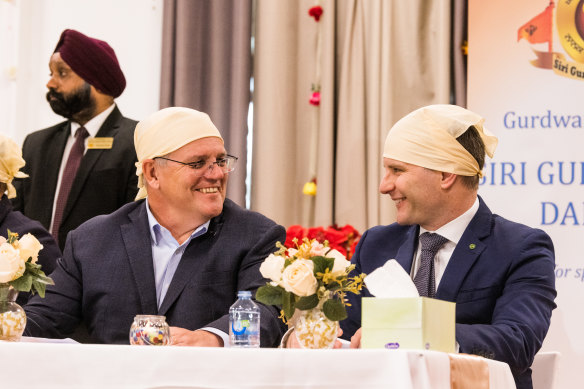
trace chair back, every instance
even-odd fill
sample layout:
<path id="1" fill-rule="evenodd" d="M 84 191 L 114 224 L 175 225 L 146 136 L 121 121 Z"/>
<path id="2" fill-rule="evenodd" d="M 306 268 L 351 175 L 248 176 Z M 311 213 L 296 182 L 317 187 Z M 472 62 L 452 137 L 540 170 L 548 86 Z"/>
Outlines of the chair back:
<path id="1" fill-rule="evenodd" d="M 531 367 L 532 371 L 532 380 L 534 389 L 555 389 L 558 373 L 558 367 L 561 354 L 558 352 L 539 352 L 535 357 Z"/>

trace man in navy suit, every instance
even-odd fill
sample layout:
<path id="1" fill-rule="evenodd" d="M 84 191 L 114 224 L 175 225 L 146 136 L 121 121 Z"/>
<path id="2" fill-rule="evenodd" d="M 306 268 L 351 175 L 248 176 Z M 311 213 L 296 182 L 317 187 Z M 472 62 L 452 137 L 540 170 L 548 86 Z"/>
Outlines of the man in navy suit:
<path id="1" fill-rule="evenodd" d="M 532 388 L 530 366 L 546 335 L 555 304 L 554 251 L 551 239 L 543 231 L 512 222 L 492 213 L 477 193 L 486 152 L 491 158 L 498 140 L 483 127 L 483 118 L 468 110 L 453 105 L 433 105 L 414 111 L 396 123 L 387 136 L 384 148 L 383 161 L 385 172 L 380 185 L 381 193 L 389 195 L 397 207 L 397 223 L 371 228 L 363 234 L 352 260 L 356 265 L 355 273 L 370 273 L 390 259 L 396 259 L 419 287 L 417 275 L 421 268 L 433 282 L 426 282 L 420 294 L 456 303 L 456 339 L 460 352 L 479 355 L 508 363 L 519 389 Z M 361 296 L 371 296 L 366 292 L 360 296 L 350 295 L 349 317 L 341 323 L 345 338 L 351 338 L 351 347 L 360 346 Z M 441 234 L 441 246 L 432 260 L 424 262 L 420 241 L 425 233 Z"/>
<path id="2" fill-rule="evenodd" d="M 262 262 L 276 247 L 276 241 L 285 241 L 285 229 L 262 215 L 241 208 L 225 197 L 229 173 L 234 170 L 237 158 L 227 154 L 220 134 L 206 114 L 188 108 L 166 108 L 150 116 L 136 127 L 134 141 L 139 161 L 136 165 L 139 189 L 136 202 L 128 204 L 111 214 L 95 217 L 69 233 L 62 260 L 51 275 L 56 285 L 48 287 L 45 299 L 33 297 L 25 308 L 28 319 L 25 335 L 45 337 L 69 337 L 80 323 L 84 324 L 93 343 L 129 343 L 128 335 L 134 316 L 140 314 L 164 315 L 171 328 L 172 344 L 177 345 L 206 346 L 222 346 L 228 343 L 229 321 L 228 312 L 239 290 L 254 291 L 266 282 L 258 270 Z M 278 309 L 258 303 L 261 311 L 260 345 L 268 347 L 277 345 L 283 332 Z"/>

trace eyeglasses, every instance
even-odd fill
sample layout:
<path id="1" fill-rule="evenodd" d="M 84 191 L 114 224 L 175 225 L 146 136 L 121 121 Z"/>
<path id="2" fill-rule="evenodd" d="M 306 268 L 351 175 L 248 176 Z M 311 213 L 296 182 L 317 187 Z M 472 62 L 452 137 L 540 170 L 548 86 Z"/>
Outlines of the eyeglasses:
<path id="1" fill-rule="evenodd" d="M 237 157 L 229 155 L 224 156 L 214 161 L 206 161 L 202 160 L 194 162 L 187 163 L 179 161 L 164 157 L 156 157 L 152 159 L 160 159 L 169 161 L 181 164 L 187 166 L 193 170 L 203 175 L 207 171 L 212 171 L 215 165 L 224 173 L 232 172 L 235 168 L 236 163 L 238 159 Z M 205 168 L 208 164 L 208 168 L 206 171 Z"/>

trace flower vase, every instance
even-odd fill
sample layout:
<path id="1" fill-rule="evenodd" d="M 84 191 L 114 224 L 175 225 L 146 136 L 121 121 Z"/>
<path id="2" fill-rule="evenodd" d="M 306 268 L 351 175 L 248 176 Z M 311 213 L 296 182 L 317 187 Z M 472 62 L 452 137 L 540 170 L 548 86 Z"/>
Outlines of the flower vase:
<path id="1" fill-rule="evenodd" d="M 24 331 L 26 323 L 26 314 L 22 307 L 15 302 L 18 292 L 8 284 L 4 283 L 0 285 L 0 340 L 7 341 L 19 341 Z"/>
<path id="2" fill-rule="evenodd" d="M 333 347 L 337 338 L 339 326 L 338 321 L 333 321 L 327 318 L 322 310 L 318 308 L 307 310 L 297 310 L 294 325 L 294 330 L 298 341 L 301 347 L 307 349 L 329 349 Z"/>

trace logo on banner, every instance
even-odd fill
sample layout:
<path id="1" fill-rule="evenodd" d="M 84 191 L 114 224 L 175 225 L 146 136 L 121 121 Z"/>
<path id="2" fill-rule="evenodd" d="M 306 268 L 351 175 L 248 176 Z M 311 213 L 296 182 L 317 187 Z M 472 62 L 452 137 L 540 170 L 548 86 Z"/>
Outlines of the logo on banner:
<path id="1" fill-rule="evenodd" d="M 539 14 L 534 17 L 518 29 L 518 41 L 524 39 L 531 43 L 548 43 L 548 51 L 533 50 L 537 58 L 529 62 L 534 66 L 545 69 L 553 69 L 554 73 L 572 79 L 584 80 L 584 0 L 563 0 L 558 3 L 556 19 L 556 26 L 563 49 L 572 60 L 568 59 L 563 53 L 553 51 L 553 17 L 555 5 L 554 1 L 550 1 L 549 5 Z"/>

